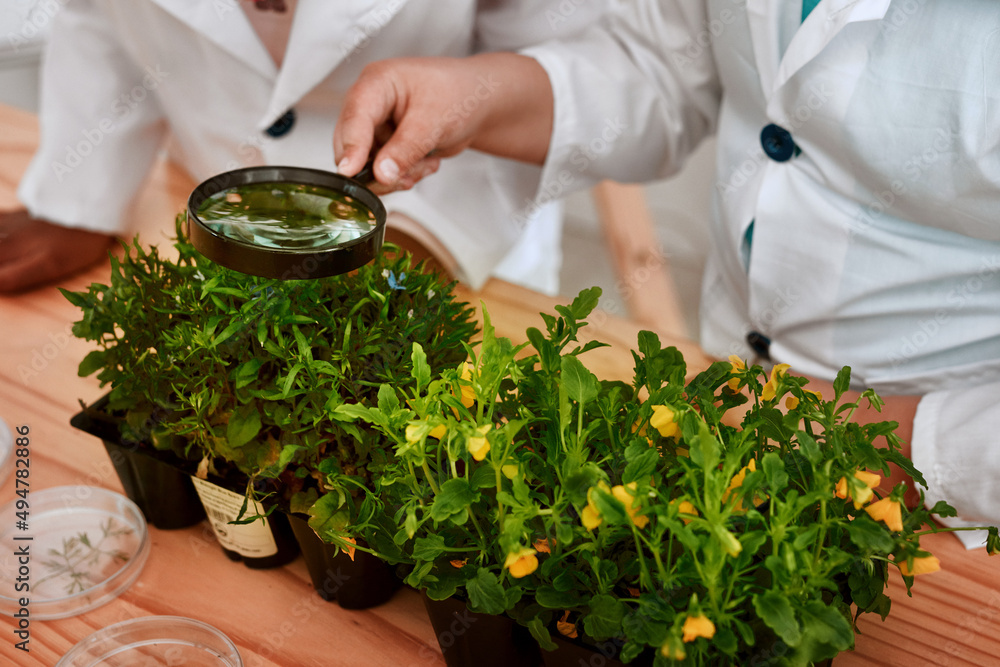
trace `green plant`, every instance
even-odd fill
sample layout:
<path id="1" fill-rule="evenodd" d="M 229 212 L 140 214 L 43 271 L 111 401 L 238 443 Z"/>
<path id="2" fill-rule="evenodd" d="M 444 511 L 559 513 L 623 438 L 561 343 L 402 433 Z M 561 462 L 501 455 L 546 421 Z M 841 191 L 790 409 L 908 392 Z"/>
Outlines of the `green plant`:
<path id="1" fill-rule="evenodd" d="M 278 499 L 302 507 L 324 492 L 318 462 L 363 487 L 386 458 L 380 436 L 329 418 L 340 403 L 372 400 L 382 384 L 409 385 L 410 343 L 420 343 L 434 369 L 455 365 L 465 357 L 464 344 L 477 330 L 471 307 L 454 299 L 453 286 L 411 264 L 409 256 L 383 257 L 351 274 L 318 280 L 285 281 L 255 277 L 226 269 L 197 253 L 184 234 L 183 216 L 177 217 L 176 260 L 163 257 L 156 247 L 143 248 L 136 239 L 121 260 L 113 258 L 109 285 L 93 284 L 84 292 L 62 292 L 83 313 L 82 319 L 73 326 L 73 334 L 98 345 L 79 365 L 81 377 L 96 372 L 102 386 L 111 385 L 109 410 L 123 416 L 123 438 L 171 451 L 199 466 L 199 472 L 236 470 L 247 478 L 249 496 L 280 492 Z"/>
<path id="2" fill-rule="evenodd" d="M 600 293 L 593 288 L 545 319 L 546 332 L 526 332 L 534 353 L 496 336 L 486 315 L 481 346 L 469 350 L 469 367 L 432 374 L 420 345 L 413 345 L 412 383 L 406 388 L 383 386 L 376 401 L 336 407 L 335 418 L 368 422 L 392 440 L 394 455 L 375 477 L 368 521 L 351 527 L 341 519 L 327 534 L 328 540 L 358 534 L 380 554 L 409 567 L 407 582 L 436 599 L 460 595 L 474 611 L 509 615 L 530 628 L 543 647 L 552 649 L 551 631 L 617 642 L 624 662 L 649 651 L 658 664 L 744 664 L 767 653 L 773 664 L 805 665 L 853 647 L 856 614 L 890 611 L 884 589 L 891 566 L 913 574 L 936 563 L 920 547 L 920 535 L 938 531 L 931 519 L 954 513 L 946 504 L 909 511 L 901 505 L 902 485 L 875 501 L 878 474 L 897 462 L 918 482 L 923 478 L 900 453 L 894 423 L 859 424 L 850 420 L 859 403 L 843 401 L 850 369 L 837 376 L 835 397 L 820 397 L 780 364 L 769 375 L 736 359 L 715 363 L 689 381 L 682 355 L 649 332 L 639 333 L 633 383 L 599 381 L 580 358 L 599 343 L 574 344 Z M 989 529 L 989 550 L 1000 547 L 996 528 Z M 859 399 L 880 406 L 880 399 L 870 390 Z"/>

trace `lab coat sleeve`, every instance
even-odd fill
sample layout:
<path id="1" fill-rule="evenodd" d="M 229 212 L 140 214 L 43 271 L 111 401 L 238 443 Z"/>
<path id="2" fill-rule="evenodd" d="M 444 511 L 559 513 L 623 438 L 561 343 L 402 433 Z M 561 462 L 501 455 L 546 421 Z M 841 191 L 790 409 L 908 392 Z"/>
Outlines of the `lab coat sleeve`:
<path id="1" fill-rule="evenodd" d="M 552 42 L 522 50 L 541 64 L 550 78 L 555 98 L 554 127 L 537 197 L 541 198 L 552 192 L 563 194 L 589 187 L 603 179 L 641 183 L 675 174 L 702 138 L 714 131 L 721 96 L 714 58 L 710 49 L 699 49 L 697 57 L 686 55 L 698 35 L 704 33 L 707 19 L 703 2 L 681 0 L 673 2 L 630 2 L 608 16 L 606 22 L 589 30 L 577 40 Z"/>
<path id="2" fill-rule="evenodd" d="M 957 527 L 966 526 L 1000 525 L 1000 442 L 1000 383 L 989 383 L 981 386 L 932 392 L 921 398 L 915 418 L 911 447 L 911 455 L 914 465 L 923 474 L 928 485 L 925 495 L 927 507 L 933 507 L 938 500 L 945 500 L 957 510 L 959 518 L 941 520 L 945 525 Z M 985 545 L 986 531 L 962 531 L 955 533 L 968 548 Z"/>
<path id="3" fill-rule="evenodd" d="M 590 0 L 580 3 L 568 2 L 564 0 L 479 0 L 477 7 L 476 32 L 476 51 L 515 50 L 557 39 L 567 39 L 577 35 L 598 22 L 600 18 L 618 6 L 616 0 Z"/>
<path id="4" fill-rule="evenodd" d="M 68 226 L 115 234 L 126 233 L 125 210 L 150 169 L 166 131 L 155 89 L 169 73 L 155 66 L 140 67 L 125 53 L 101 11 L 90 0 L 76 0 L 66 4 L 53 20 L 41 73 L 40 145 L 19 187 L 18 196 L 32 215 Z"/>

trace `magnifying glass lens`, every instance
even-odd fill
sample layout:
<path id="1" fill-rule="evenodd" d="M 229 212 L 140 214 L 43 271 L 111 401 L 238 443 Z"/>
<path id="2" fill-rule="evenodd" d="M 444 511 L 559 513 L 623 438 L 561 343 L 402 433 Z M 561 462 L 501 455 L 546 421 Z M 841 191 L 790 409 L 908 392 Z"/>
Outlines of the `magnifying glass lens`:
<path id="1" fill-rule="evenodd" d="M 263 182 L 240 185 L 222 190 L 206 198 L 198 208 L 198 215 L 208 228 L 225 237 L 260 247 L 293 250 L 317 250 L 344 245 L 371 232 L 376 227 L 376 215 L 368 206 L 346 193 L 312 184 L 280 182 Z"/>

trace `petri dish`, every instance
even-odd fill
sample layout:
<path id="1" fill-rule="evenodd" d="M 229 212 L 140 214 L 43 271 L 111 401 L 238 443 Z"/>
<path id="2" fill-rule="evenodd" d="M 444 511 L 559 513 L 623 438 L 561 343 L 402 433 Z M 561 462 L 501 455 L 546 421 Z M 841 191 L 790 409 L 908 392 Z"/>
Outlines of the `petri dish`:
<path id="1" fill-rule="evenodd" d="M 20 612 L 26 598 L 32 620 L 48 620 L 68 617 L 91 610 L 112 600 L 129 587 L 141 573 L 149 554 L 150 542 L 144 517 L 138 507 L 125 496 L 103 488 L 88 486 L 64 486 L 29 492 L 24 498 L 17 497 L 0 510 L 0 613 L 12 616 Z"/>
<path id="2" fill-rule="evenodd" d="M 148 616 L 117 623 L 97 631 L 79 642 L 56 663 L 56 667 L 147 667 L 183 665 L 187 667 L 243 667 L 243 662 L 235 645 L 227 636 L 212 626 L 197 620 L 178 616 Z"/>
<path id="3" fill-rule="evenodd" d="M 13 433 L 4 420 L 0 417 L 0 485 L 4 485 L 12 473 L 14 465 L 13 461 L 14 445 Z"/>
<path id="4" fill-rule="evenodd" d="M 358 181 L 330 172 L 305 168 L 268 166 L 240 169 L 217 175 L 200 184 L 189 197 L 187 210 L 188 234 L 192 243 L 203 255 L 224 266 L 248 274 L 281 279 L 311 279 L 346 273 L 366 264 L 378 255 L 384 237 L 385 209 L 378 197 Z"/>

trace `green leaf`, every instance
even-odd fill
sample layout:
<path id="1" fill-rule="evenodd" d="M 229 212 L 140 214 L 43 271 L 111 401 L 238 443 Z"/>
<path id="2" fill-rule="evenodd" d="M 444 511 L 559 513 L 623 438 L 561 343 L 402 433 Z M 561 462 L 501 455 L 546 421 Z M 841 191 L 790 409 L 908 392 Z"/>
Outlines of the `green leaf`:
<path id="1" fill-rule="evenodd" d="M 600 287 L 595 286 L 583 290 L 576 296 L 570 306 L 570 310 L 575 319 L 579 321 L 586 317 L 597 307 L 602 291 Z"/>
<path id="2" fill-rule="evenodd" d="M 281 396 L 283 399 L 288 397 L 297 374 L 305 367 L 300 363 L 296 363 L 290 370 L 282 386 L 282 391 Z"/>
<path id="3" fill-rule="evenodd" d="M 443 483 L 431 507 L 430 516 L 435 522 L 443 522 L 453 515 L 463 512 L 473 503 L 479 499 L 480 494 L 472 489 L 468 481 L 463 478 L 452 478 Z"/>
<path id="4" fill-rule="evenodd" d="M 800 444 L 800 450 L 808 461 L 815 465 L 821 460 L 822 456 L 821 450 L 817 442 L 811 435 L 804 431 L 798 430 L 796 434 L 797 439 Z"/>
<path id="5" fill-rule="evenodd" d="M 774 452 L 768 452 L 761 460 L 762 469 L 767 479 L 770 490 L 775 493 L 782 491 L 787 485 L 789 479 L 785 469 L 784 461 L 778 453 Z"/>
<path id="6" fill-rule="evenodd" d="M 497 577 L 487 569 L 480 568 L 475 578 L 469 580 L 465 585 L 469 596 L 470 608 L 474 611 L 487 614 L 499 615 L 505 611 L 505 597 L 504 590 Z"/>
<path id="7" fill-rule="evenodd" d="M 850 386 L 851 368 L 848 366 L 844 366 L 838 373 L 833 385 L 837 401 L 847 390 L 848 392 Z"/>
<path id="8" fill-rule="evenodd" d="M 865 514 L 857 516 L 853 521 L 847 523 L 848 534 L 852 542 L 860 548 L 873 551 L 882 554 L 889 554 L 895 547 L 894 540 L 888 531 Z"/>
<path id="9" fill-rule="evenodd" d="M 584 629 L 588 636 L 594 640 L 601 641 L 621 635 L 622 629 L 622 622 L 625 616 L 626 608 L 623 602 L 612 596 L 604 594 L 598 594 L 591 598 L 589 605 L 589 611 L 583 618 Z"/>
<path id="10" fill-rule="evenodd" d="M 243 328 L 244 324 L 239 321 L 233 321 L 216 337 L 211 341 L 210 348 L 214 349 L 227 340 Z M 224 306 L 219 309 L 222 310 L 227 310 Z"/>
<path id="11" fill-rule="evenodd" d="M 443 537 L 438 534 L 431 534 L 426 537 L 420 537 L 415 540 L 412 554 L 414 559 L 425 561 L 433 561 L 442 555 L 445 551 L 446 546 Z"/>
<path id="12" fill-rule="evenodd" d="M 84 377 L 88 376 L 104 367 L 105 363 L 105 351 L 101 350 L 95 350 L 87 354 L 80 363 L 78 369 L 78 377 Z"/>
<path id="13" fill-rule="evenodd" d="M 230 414 L 227 426 L 227 438 L 229 445 L 233 448 L 241 447 L 255 438 L 262 428 L 260 414 L 253 405 L 248 405 Z"/>
<path id="14" fill-rule="evenodd" d="M 788 645 L 793 647 L 798 645 L 802 639 L 802 630 L 789 601 L 785 596 L 775 591 L 769 591 L 753 597 L 753 604 L 759 617 Z"/>
<path id="15" fill-rule="evenodd" d="M 599 383 L 595 375 L 586 368 L 576 356 L 564 356 L 561 362 L 562 386 L 564 386 L 569 397 L 579 403 L 581 408 L 597 397 L 599 390 Z"/>
<path id="16" fill-rule="evenodd" d="M 711 432 L 708 425 L 703 421 L 699 420 L 698 425 L 698 433 L 694 436 L 693 441 L 689 449 L 689 455 L 692 461 L 704 470 L 714 470 L 719 462 L 719 456 L 720 446 L 718 441 Z"/>
<path id="17" fill-rule="evenodd" d="M 252 358 L 238 366 L 233 374 L 234 380 L 235 388 L 239 389 L 244 387 L 258 379 L 261 368 L 264 362 L 261 358 Z"/>
<path id="18" fill-rule="evenodd" d="M 390 415 L 398 409 L 400 405 L 397 394 L 394 388 L 387 384 L 383 384 L 379 388 L 377 399 L 378 403 L 378 409 L 385 415 Z"/>
<path id="19" fill-rule="evenodd" d="M 427 357 L 422 346 L 418 343 L 414 342 L 412 347 L 411 358 L 411 365 L 412 363 L 411 373 L 416 383 L 416 387 L 418 391 L 430 383 L 431 370 L 427 361 Z"/>
<path id="20" fill-rule="evenodd" d="M 624 484 L 641 479 L 648 479 L 653 475 L 660 460 L 659 450 L 651 447 L 645 447 L 642 453 L 632 458 L 626 466 L 622 479 Z"/>
<path id="21" fill-rule="evenodd" d="M 583 601 L 580 592 L 576 590 L 560 591 L 551 586 L 540 586 L 537 590 L 535 596 L 535 601 L 543 607 L 554 609 L 566 609 L 575 607 Z"/>
<path id="22" fill-rule="evenodd" d="M 832 658 L 837 652 L 850 649 L 854 643 L 854 634 L 852 626 L 838 609 L 827 605 L 819 600 L 812 600 L 806 604 L 801 614 L 802 622 L 802 635 L 811 644 L 828 645 L 833 651 L 818 651 L 814 648 L 813 656 L 822 660 L 817 654 Z"/>
<path id="23" fill-rule="evenodd" d="M 549 631 L 540 617 L 536 616 L 528 621 L 527 626 L 531 634 L 536 640 L 543 650 L 552 651 L 559 647 L 552 640 Z"/>

